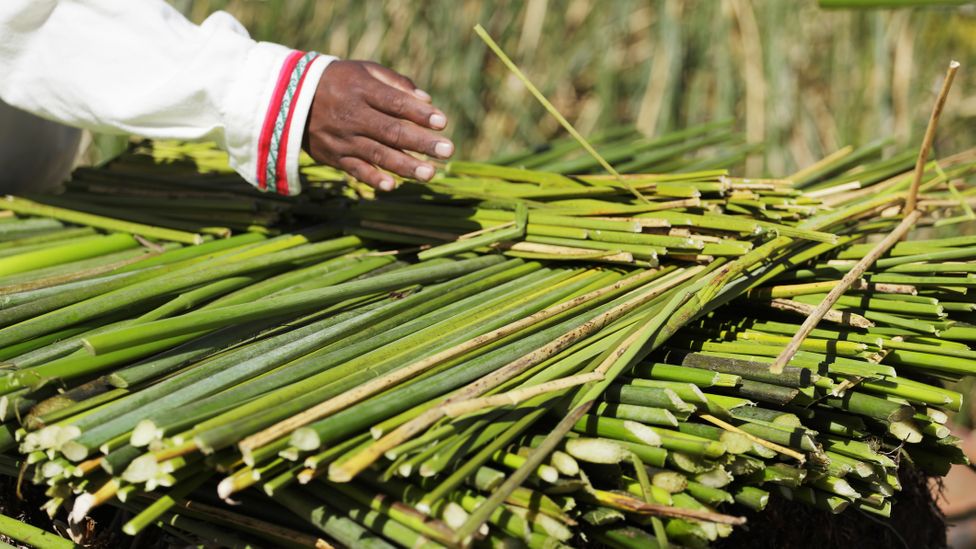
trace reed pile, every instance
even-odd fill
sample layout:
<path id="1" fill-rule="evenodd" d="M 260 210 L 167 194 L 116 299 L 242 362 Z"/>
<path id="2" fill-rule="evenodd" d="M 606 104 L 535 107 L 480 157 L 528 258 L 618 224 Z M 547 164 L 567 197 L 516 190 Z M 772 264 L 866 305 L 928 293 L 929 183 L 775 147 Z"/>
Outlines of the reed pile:
<path id="1" fill-rule="evenodd" d="M 937 476 L 965 458 L 945 424 L 963 398 L 945 385 L 974 371 L 976 237 L 904 241 L 873 266 L 809 337 L 782 375 L 768 369 L 804 317 L 871 246 L 863 242 L 891 231 L 911 179 L 914 151 L 882 157 L 883 142 L 846 149 L 783 179 L 744 179 L 727 173 L 746 154 L 724 122 L 648 139 L 621 128 L 596 139 L 599 151 L 629 176 L 609 178 L 571 140 L 487 163 L 453 162 L 428 185 L 404 180 L 397 191 L 374 201 L 327 169 L 307 165 L 311 190 L 300 200 L 257 195 L 221 175 L 196 173 L 224 167 L 213 149 L 197 145 L 147 145 L 104 169 L 80 172 L 62 198 L 4 198 L 0 207 L 16 214 L 0 219 L 0 359 L 0 438 L 3 471 L 47 488 L 47 511 L 79 522 L 95 507 L 113 504 L 126 512 L 128 535 L 156 525 L 181 538 L 232 546 L 450 546 L 506 544 L 546 547 L 593 542 L 615 547 L 702 546 L 732 532 L 742 508 L 763 509 L 771 491 L 836 512 L 850 506 L 886 517 L 898 491 L 897 468 L 907 463 Z M 976 155 L 971 152 L 927 164 L 922 185 L 925 226 L 970 220 Z M 147 152 L 175 162 L 155 167 Z"/>

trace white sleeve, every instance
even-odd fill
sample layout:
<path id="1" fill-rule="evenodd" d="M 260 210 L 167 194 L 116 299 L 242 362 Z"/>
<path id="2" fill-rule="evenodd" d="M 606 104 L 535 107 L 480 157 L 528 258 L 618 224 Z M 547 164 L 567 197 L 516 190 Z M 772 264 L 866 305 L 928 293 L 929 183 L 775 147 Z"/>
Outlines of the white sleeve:
<path id="1" fill-rule="evenodd" d="M 162 0 L 2 0 L 0 8 L 0 99 L 36 115 L 70 125 L 103 132 L 129 133 L 154 138 L 215 141 L 229 152 L 232 165 L 249 183 L 284 194 L 299 193 L 298 159 L 306 120 L 317 83 L 332 57 L 252 40 L 237 21 L 224 12 L 215 13 L 200 26 L 193 24 Z"/>

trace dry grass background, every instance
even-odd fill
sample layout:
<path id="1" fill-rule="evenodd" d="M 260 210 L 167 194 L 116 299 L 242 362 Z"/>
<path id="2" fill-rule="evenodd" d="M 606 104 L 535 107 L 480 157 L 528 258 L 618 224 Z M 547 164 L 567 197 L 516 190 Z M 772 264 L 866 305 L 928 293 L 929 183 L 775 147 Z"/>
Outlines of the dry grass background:
<path id="1" fill-rule="evenodd" d="M 708 120 L 733 117 L 750 142 L 766 142 L 765 150 L 750 161 L 752 169 L 781 175 L 845 145 L 892 135 L 902 141 L 920 136 L 948 59 L 956 58 L 964 64 L 942 121 L 941 147 L 947 151 L 976 145 L 976 8 L 872 10 L 823 10 L 812 0 L 502 0 L 488 3 L 471 0 L 406 1 L 402 0 L 173 0 L 173 4 L 197 22 L 219 8 L 234 14 L 258 38 L 345 57 L 376 60 L 406 74 L 431 93 L 452 119 L 451 133 L 466 158 L 482 158 L 544 141 L 561 131 L 514 78 L 510 77 L 470 29 L 480 21 L 583 134 L 625 123 L 634 123 L 643 131 L 654 134 Z"/>

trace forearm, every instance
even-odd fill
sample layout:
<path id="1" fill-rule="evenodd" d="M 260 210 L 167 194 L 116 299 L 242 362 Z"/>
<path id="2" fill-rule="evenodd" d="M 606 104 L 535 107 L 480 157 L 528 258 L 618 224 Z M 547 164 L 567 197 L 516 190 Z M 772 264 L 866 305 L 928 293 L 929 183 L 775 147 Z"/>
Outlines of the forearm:
<path id="1" fill-rule="evenodd" d="M 299 191 L 297 169 L 302 133 L 314 89 L 322 72 L 332 58 L 299 52 L 275 44 L 254 42 L 227 14 L 216 14 L 197 27 L 161 0 L 117 1 L 6 1 L 0 4 L 0 34 L 6 38 L 0 48 L 0 97 L 14 106 L 59 122 L 103 132 L 129 133 L 155 138 L 214 140 L 229 151 L 232 164 L 248 182 L 288 195 Z"/>

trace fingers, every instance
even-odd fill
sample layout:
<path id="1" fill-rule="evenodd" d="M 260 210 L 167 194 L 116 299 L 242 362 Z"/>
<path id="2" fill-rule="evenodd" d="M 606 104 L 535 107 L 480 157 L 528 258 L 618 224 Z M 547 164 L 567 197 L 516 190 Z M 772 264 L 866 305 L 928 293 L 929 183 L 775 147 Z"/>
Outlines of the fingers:
<path id="1" fill-rule="evenodd" d="M 366 91 L 365 98 L 368 104 L 375 109 L 392 116 L 408 120 L 418 125 L 441 131 L 447 124 L 447 119 L 443 112 L 426 102 L 418 100 L 415 96 L 400 89 L 381 83 L 377 83 Z"/>
<path id="2" fill-rule="evenodd" d="M 364 67 L 373 77 L 387 85 L 398 89 L 428 103 L 431 101 L 431 96 L 424 91 L 419 89 L 411 79 L 384 66 L 373 62 L 365 62 Z"/>
<path id="3" fill-rule="evenodd" d="M 387 191 L 392 191 L 395 187 L 395 182 L 391 176 L 382 172 L 362 159 L 350 156 L 346 156 L 338 160 L 337 167 L 345 171 L 357 179 L 375 188 Z"/>
<path id="4" fill-rule="evenodd" d="M 352 154 L 369 163 L 406 178 L 428 181 L 433 177 L 435 171 L 432 165 L 381 143 L 365 137 L 356 137 L 351 144 Z"/>
<path id="5" fill-rule="evenodd" d="M 405 153 L 368 138 L 364 137 L 356 137 L 349 140 L 343 148 L 347 151 L 336 163 L 336 167 L 348 172 L 357 179 L 381 190 L 392 190 L 395 186 L 394 179 L 388 174 L 376 168 L 392 172 L 405 178 L 426 181 L 430 180 L 435 172 L 434 167 Z"/>
<path id="6" fill-rule="evenodd" d="M 393 178 L 376 167 L 393 172 L 403 177 L 426 181 L 432 178 L 434 174 L 434 167 L 418 160 L 402 152 L 365 138 L 358 138 L 355 147 L 358 156 L 345 156 L 339 159 L 337 167 L 349 173 L 359 180 L 384 191 L 389 191 L 395 189 L 395 182 Z"/>
<path id="7" fill-rule="evenodd" d="M 417 125 L 375 111 L 363 117 L 360 134 L 394 149 L 407 150 L 445 159 L 451 156 L 454 151 L 454 145 L 447 139 Z"/>
<path id="8" fill-rule="evenodd" d="M 431 180 L 435 172 L 433 165 L 409 153 L 414 152 L 436 158 L 447 159 L 455 152 L 452 142 L 436 132 L 447 126 L 447 119 L 443 112 L 431 105 L 429 95 L 417 89 L 411 80 L 389 69 L 371 62 L 337 61 L 328 68 L 316 91 L 308 119 L 305 146 L 314 159 L 342 169 L 357 179 L 380 190 L 393 190 L 396 186 L 394 175 L 421 181 Z"/>

